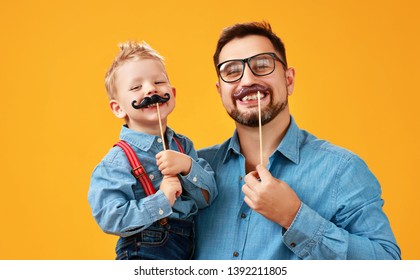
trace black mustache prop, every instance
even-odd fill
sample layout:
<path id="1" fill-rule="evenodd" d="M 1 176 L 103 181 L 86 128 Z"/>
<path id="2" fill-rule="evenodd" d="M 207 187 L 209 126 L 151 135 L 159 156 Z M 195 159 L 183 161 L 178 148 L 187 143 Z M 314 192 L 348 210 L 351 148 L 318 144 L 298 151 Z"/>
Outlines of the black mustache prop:
<path id="1" fill-rule="evenodd" d="M 170 95 L 169 93 L 165 93 L 164 96 L 166 97 L 162 97 L 158 95 L 153 95 L 150 97 L 145 97 L 137 106 L 137 100 L 134 100 L 131 104 L 133 108 L 138 109 L 144 108 L 150 105 L 158 103 L 163 103 L 169 100 L 170 99 Z"/>

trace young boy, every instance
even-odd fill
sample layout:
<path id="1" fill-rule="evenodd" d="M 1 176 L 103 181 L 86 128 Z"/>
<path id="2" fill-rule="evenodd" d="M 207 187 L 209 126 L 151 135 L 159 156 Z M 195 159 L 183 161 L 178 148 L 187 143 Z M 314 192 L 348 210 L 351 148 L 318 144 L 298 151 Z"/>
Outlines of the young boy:
<path id="1" fill-rule="evenodd" d="M 127 42 L 120 45 L 120 51 L 106 74 L 105 85 L 110 102 L 111 109 L 114 114 L 125 121 L 120 134 L 120 139 L 128 143 L 135 152 L 156 190 L 154 194 L 147 196 L 141 183 L 132 175 L 132 169 L 125 153 L 119 146 L 114 146 L 97 166 L 92 174 L 88 198 L 95 219 L 104 232 L 120 236 L 116 248 L 117 259 L 191 259 L 194 249 L 194 217 L 198 210 L 207 207 L 216 196 L 217 192 L 213 172 L 207 162 L 198 158 L 192 142 L 186 137 L 176 133 L 167 126 L 167 118 L 174 108 L 176 91 L 171 85 L 161 56 L 145 43 Z M 161 118 L 161 124 L 165 139 L 161 138 L 159 114 Z M 155 99 L 159 100 L 159 105 L 150 101 Z M 165 141 L 167 149 L 163 151 L 163 141 Z M 180 148 L 185 153 L 179 152 Z"/>

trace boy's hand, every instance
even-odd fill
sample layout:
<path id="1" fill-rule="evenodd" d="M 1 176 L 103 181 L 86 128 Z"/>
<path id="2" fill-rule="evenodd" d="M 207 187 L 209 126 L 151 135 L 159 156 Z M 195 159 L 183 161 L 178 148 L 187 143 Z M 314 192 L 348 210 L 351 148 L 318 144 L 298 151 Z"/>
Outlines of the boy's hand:
<path id="1" fill-rule="evenodd" d="M 182 153 L 177 152 L 172 150 L 160 151 L 156 156 L 157 164 L 159 169 L 163 175 L 176 175 L 178 174 L 187 175 L 190 171 L 192 163 L 192 159 L 188 156 Z"/>
<path id="2" fill-rule="evenodd" d="M 164 194 L 168 200 L 171 206 L 172 207 L 175 202 L 175 201 L 182 193 L 182 187 L 178 177 L 176 176 L 164 176 L 161 183 L 160 188 L 160 189 Z"/>

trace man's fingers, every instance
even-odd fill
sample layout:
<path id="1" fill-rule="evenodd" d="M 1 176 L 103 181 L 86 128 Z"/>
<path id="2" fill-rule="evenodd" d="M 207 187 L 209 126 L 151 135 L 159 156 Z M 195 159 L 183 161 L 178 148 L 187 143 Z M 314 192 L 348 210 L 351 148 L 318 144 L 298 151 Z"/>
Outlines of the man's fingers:
<path id="1" fill-rule="evenodd" d="M 251 186 L 254 186 L 259 183 L 259 177 L 257 172 L 256 171 L 252 171 L 246 175 L 244 179 L 245 183 Z"/>
<path id="2" fill-rule="evenodd" d="M 260 164 L 259 163 L 256 167 L 256 171 L 258 172 L 259 178 L 262 180 L 260 181 L 265 181 L 267 179 L 271 178 L 272 176 L 271 174 L 266 167 Z"/>
<path id="3" fill-rule="evenodd" d="M 251 209 L 254 209 L 254 205 L 251 199 L 247 196 L 245 196 L 244 201 Z"/>
<path id="4" fill-rule="evenodd" d="M 255 191 L 247 184 L 244 184 L 242 187 L 242 192 L 243 192 L 245 196 L 245 200 L 250 200 L 251 202 L 254 198 L 255 200 L 256 195 Z M 247 204 L 249 205 L 248 201 Z"/>

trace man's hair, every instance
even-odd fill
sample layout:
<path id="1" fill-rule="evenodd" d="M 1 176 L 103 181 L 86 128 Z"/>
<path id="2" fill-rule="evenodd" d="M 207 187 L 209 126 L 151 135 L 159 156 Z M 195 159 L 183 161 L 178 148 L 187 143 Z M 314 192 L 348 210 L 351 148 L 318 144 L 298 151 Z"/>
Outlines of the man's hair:
<path id="1" fill-rule="evenodd" d="M 273 45 L 276 51 L 278 51 L 287 68 L 287 62 L 284 44 L 278 36 L 273 32 L 269 23 L 262 21 L 264 22 L 252 22 L 236 24 L 232 26 L 224 28 L 219 38 L 215 52 L 213 58 L 216 69 L 217 71 L 217 66 L 219 63 L 219 56 L 222 49 L 225 45 L 231 41 L 236 38 L 242 38 L 251 35 L 258 35 L 263 36 L 269 39 Z"/>
<path id="2" fill-rule="evenodd" d="M 155 59 L 159 61 L 163 64 L 165 59 L 153 49 L 145 42 L 139 43 L 135 41 L 127 41 L 119 44 L 120 51 L 115 58 L 113 62 L 107 72 L 105 76 L 105 86 L 109 99 L 115 98 L 116 92 L 115 81 L 118 70 L 122 65 L 128 61 L 136 61 L 142 59 Z"/>

